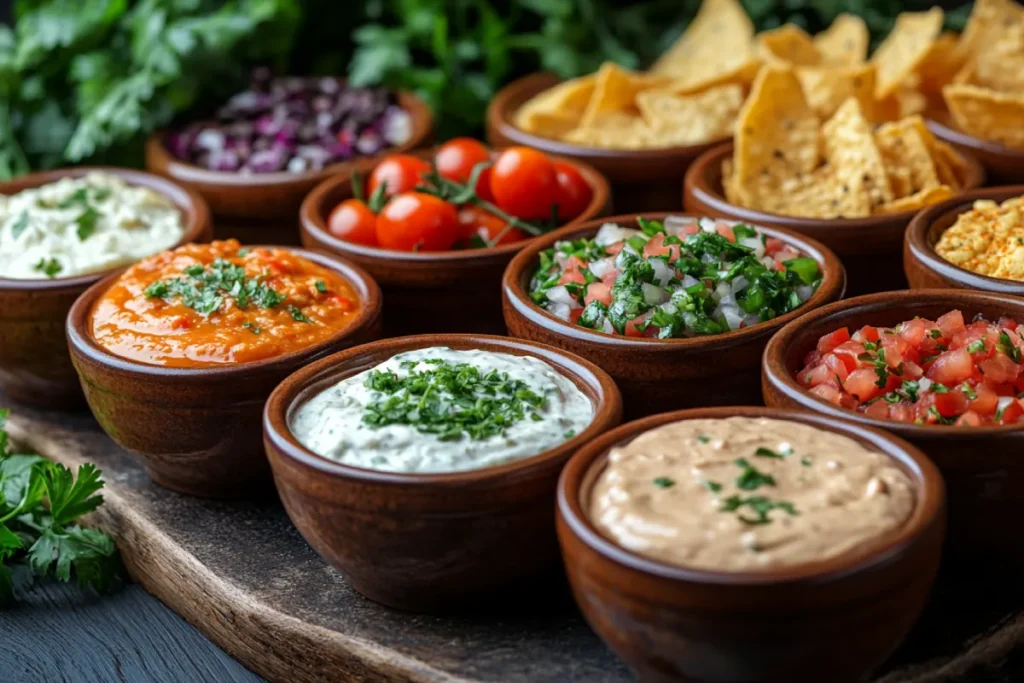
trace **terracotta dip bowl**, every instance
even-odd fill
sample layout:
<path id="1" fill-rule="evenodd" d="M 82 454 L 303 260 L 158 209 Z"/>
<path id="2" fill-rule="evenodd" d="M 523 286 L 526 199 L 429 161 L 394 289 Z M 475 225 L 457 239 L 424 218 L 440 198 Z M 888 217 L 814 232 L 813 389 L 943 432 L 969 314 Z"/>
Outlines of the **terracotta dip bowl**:
<path id="1" fill-rule="evenodd" d="M 937 137 L 961 150 L 973 155 L 986 169 L 991 184 L 1006 185 L 1024 183 L 1024 150 L 1006 147 L 998 143 L 979 139 L 942 122 L 930 120 L 927 125 Z"/>
<path id="2" fill-rule="evenodd" d="M 292 372 L 326 355 L 376 338 L 380 335 L 381 295 L 376 283 L 361 269 L 336 257 L 291 248 L 294 253 L 335 272 L 347 280 L 358 295 L 362 307 L 350 324 L 322 343 L 275 358 L 233 365 L 193 368 L 166 367 L 146 364 L 114 355 L 96 342 L 91 334 L 90 315 L 95 303 L 117 279 L 117 273 L 91 286 L 74 304 L 67 319 L 67 340 L 90 409 L 105 432 L 122 447 L 139 457 L 149 476 L 160 485 L 188 495 L 223 498 L 253 495 L 270 489 L 270 471 L 262 449 L 261 424 L 263 405 L 274 388 Z"/>
<path id="3" fill-rule="evenodd" d="M 428 144 L 433 134 L 433 116 L 427 103 L 409 91 L 398 91 L 398 103 L 411 114 L 413 134 L 405 144 L 386 150 L 380 154 L 331 165 L 321 170 L 299 173 L 281 172 L 258 174 L 245 174 L 205 169 L 174 157 L 164 144 L 164 133 L 152 134 L 147 141 L 145 149 L 147 170 L 173 179 L 195 190 L 206 199 L 214 216 L 216 237 L 220 239 L 237 238 L 243 243 L 298 245 L 297 214 L 303 200 L 313 187 L 330 176 L 357 168 L 373 167 L 375 160 L 389 154 L 402 153 Z"/>
<path id="4" fill-rule="evenodd" d="M 280 385 L 271 396 L 264 415 L 264 438 L 278 491 L 292 521 L 308 542 L 364 596 L 392 607 L 421 612 L 450 612 L 512 597 L 555 579 L 559 561 L 552 514 L 558 476 L 569 456 L 583 444 L 620 422 L 622 405 L 619 393 L 609 376 L 589 362 L 549 346 L 486 335 L 424 335 L 379 341 L 339 353 L 301 369 Z M 302 446 L 290 432 L 289 419 L 297 407 L 336 382 L 373 367 L 399 353 L 434 345 L 538 357 L 572 380 L 594 404 L 595 416 L 589 427 L 573 438 L 542 454 L 504 465 L 447 474 L 390 473 L 349 466 L 319 456 Z"/>
<path id="5" fill-rule="evenodd" d="M 638 213 L 682 208 L 678 192 L 679 182 L 690 165 L 700 155 L 722 141 L 716 141 L 699 145 L 677 146 L 646 150 L 619 150 L 576 145 L 529 133 L 515 126 L 513 122 L 516 113 L 523 104 L 534 96 L 559 83 L 561 79 L 551 73 L 538 72 L 512 82 L 500 90 L 489 104 L 487 114 L 487 140 L 493 146 L 523 145 L 589 164 L 605 175 L 612 187 L 616 213 Z"/>
<path id="6" fill-rule="evenodd" d="M 935 467 L 917 448 L 880 430 L 861 427 L 851 422 L 811 413 L 768 408 L 731 407 L 689 410 L 658 415 L 623 425 L 587 444 L 575 454 L 563 472 L 558 489 L 557 528 L 570 585 L 585 618 L 606 644 L 629 664 L 641 681 L 684 681 L 725 683 L 858 682 L 888 657 L 906 635 L 927 601 L 939 564 L 944 531 L 945 501 L 943 481 Z M 849 553 L 824 561 L 764 572 L 727 572 L 685 568 L 637 555 L 605 537 L 591 522 L 586 512 L 591 493 L 612 449 L 655 427 L 680 420 L 731 416 L 766 417 L 796 421 L 853 438 L 870 449 L 889 455 L 917 486 L 917 506 L 910 519 L 869 554 Z"/>
<path id="7" fill-rule="evenodd" d="M 364 268 L 379 282 L 388 302 L 388 314 L 385 319 L 386 337 L 425 333 L 468 333 L 503 334 L 505 330 L 501 314 L 500 287 L 502 272 L 513 256 L 541 237 L 489 248 L 452 250 L 439 252 L 405 252 L 355 244 L 335 237 L 327 231 L 327 219 L 334 207 L 353 196 L 351 171 L 326 179 L 312 191 L 302 204 L 300 214 L 302 243 L 305 247 L 342 256 Z M 590 204 L 581 214 L 562 227 L 575 226 L 606 213 L 610 204 L 609 184 L 600 173 L 588 165 L 568 159 L 559 159 L 573 164 L 594 191 Z M 434 150 L 425 150 L 414 154 L 420 158 L 433 159 Z"/>
<path id="8" fill-rule="evenodd" d="M 966 321 L 979 314 L 994 320 L 1003 315 L 1024 321 L 1024 299 L 1002 295 L 956 290 L 917 290 L 869 295 L 843 301 L 812 311 L 786 326 L 766 345 L 762 375 L 764 399 L 768 406 L 797 408 L 890 432 L 915 445 L 936 463 L 946 480 L 949 500 L 950 550 L 956 553 L 984 552 L 1006 557 L 1024 558 L 1024 548 L 1007 540 L 1014 531 L 1017 512 L 1024 501 L 1024 425 L 1014 425 L 964 428 L 940 425 L 922 425 L 875 419 L 820 400 L 798 384 L 795 379 L 805 357 L 821 336 L 843 326 L 855 330 L 864 325 L 891 326 L 917 316 L 933 320 L 952 309 L 960 309 Z"/>
<path id="9" fill-rule="evenodd" d="M 65 332 L 65 320 L 74 301 L 86 290 L 111 272 L 107 271 L 87 275 L 39 280 L 0 279 L 0 389 L 17 401 L 45 408 L 75 408 L 83 403 L 81 389 L 68 353 Z M 54 182 L 65 177 L 77 178 L 96 171 L 118 176 L 131 185 L 147 187 L 171 199 L 182 213 L 185 233 L 178 246 L 191 242 L 205 242 L 211 240 L 211 226 L 208 206 L 198 193 L 157 176 L 133 170 L 105 167 L 81 167 L 26 175 L 0 184 L 0 194 L 9 195 Z"/>
<path id="10" fill-rule="evenodd" d="M 904 238 L 904 270 L 912 289 L 943 288 L 978 290 L 1024 297 L 1024 282 L 985 276 L 954 265 L 936 253 L 934 248 L 944 232 L 953 225 L 961 214 L 972 210 L 975 200 L 988 199 L 1000 203 L 1008 199 L 1024 195 L 1024 185 L 1008 187 L 990 188 L 971 191 L 925 209 L 916 215 L 909 225 Z"/>
<path id="11" fill-rule="evenodd" d="M 843 261 L 849 280 L 848 293 L 855 295 L 906 288 L 900 253 L 905 229 L 916 212 L 909 212 L 853 219 L 820 219 L 780 216 L 727 203 L 722 186 L 721 165 L 723 160 L 732 156 L 733 146 L 731 142 L 710 150 L 695 161 L 686 175 L 684 186 L 684 203 L 689 213 L 744 221 L 759 225 L 787 228 L 817 240 L 833 250 Z M 984 169 L 975 158 L 961 151 L 961 156 L 967 170 L 964 183 L 966 189 L 981 187 L 985 179 Z"/>
<path id="12" fill-rule="evenodd" d="M 773 333 L 803 313 L 842 298 L 845 286 L 844 267 L 831 251 L 818 242 L 784 228 L 755 226 L 770 237 L 780 238 L 816 260 L 823 275 L 822 283 L 809 300 L 796 310 L 764 323 L 716 335 L 679 339 L 662 339 L 620 336 L 591 330 L 558 318 L 534 303 L 529 296 L 529 285 L 538 263 L 540 252 L 551 247 L 558 241 L 593 237 L 604 223 L 615 223 L 630 228 L 637 227 L 636 215 L 623 215 L 589 222 L 575 228 L 567 228 L 537 239 L 515 257 L 506 269 L 503 282 L 503 309 L 509 332 L 512 336 L 557 346 L 596 363 L 614 378 L 623 394 L 627 417 L 638 417 L 680 408 L 760 402 L 758 371 L 764 346 Z M 681 213 L 653 213 L 641 215 L 646 220 L 659 220 Z"/>

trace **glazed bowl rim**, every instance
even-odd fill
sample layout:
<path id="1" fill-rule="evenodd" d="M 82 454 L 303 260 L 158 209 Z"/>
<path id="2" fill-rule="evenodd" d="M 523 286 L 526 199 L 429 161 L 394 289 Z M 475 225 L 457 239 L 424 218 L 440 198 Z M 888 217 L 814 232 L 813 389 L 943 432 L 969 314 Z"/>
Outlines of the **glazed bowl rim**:
<path id="1" fill-rule="evenodd" d="M 172 200 L 178 210 L 183 214 L 185 231 L 182 236 L 170 249 L 176 248 L 201 239 L 211 226 L 211 214 L 205 199 L 194 189 L 170 178 L 142 170 L 109 166 L 78 166 L 31 173 L 0 183 L 0 194 L 4 194 L 5 187 L 13 183 L 26 184 L 21 190 L 34 189 L 57 181 L 63 178 L 79 178 L 92 173 L 102 173 L 116 176 L 130 185 L 148 188 Z M 0 277 L 0 291 L 48 291 L 65 289 L 72 290 L 86 287 L 128 267 L 132 263 L 96 272 L 72 276 L 41 279 L 20 279 Z M 180 202 L 171 196 L 176 193 L 186 201 Z"/>
<path id="2" fill-rule="evenodd" d="M 622 399 L 618 387 L 609 375 L 597 365 L 566 351 L 542 343 L 502 336 L 469 333 L 465 334 L 424 334 L 382 339 L 341 351 L 298 369 L 277 386 L 267 401 L 264 409 L 263 424 L 265 442 L 284 458 L 316 471 L 319 475 L 338 480 L 351 480 L 364 483 L 421 487 L 472 485 L 528 476 L 545 471 L 567 459 L 575 449 L 619 422 L 622 411 Z M 567 440 L 532 456 L 487 467 L 451 472 L 429 473 L 393 472 L 347 465 L 317 454 L 300 443 L 290 429 L 290 418 L 297 408 L 312 398 L 311 387 L 333 381 L 346 372 L 349 363 L 363 354 L 381 350 L 397 353 L 436 346 L 473 349 L 487 346 L 488 353 L 508 353 L 539 358 L 568 380 L 590 387 L 596 397 L 593 403 L 594 415 L 587 427 Z M 552 356 L 574 368 L 556 367 L 551 361 Z M 533 355 L 537 350 L 544 355 Z"/>
<path id="3" fill-rule="evenodd" d="M 176 157 L 166 145 L 165 138 L 172 130 L 159 130 L 150 134 L 145 143 L 148 151 L 157 155 L 166 166 L 168 177 L 184 182 L 225 187 L 263 189 L 271 186 L 286 185 L 301 185 L 320 180 L 343 171 L 350 166 L 364 164 L 387 155 L 404 153 L 417 149 L 430 137 L 434 127 L 433 113 L 426 101 L 410 90 L 396 89 L 400 107 L 410 114 L 413 124 L 411 136 L 406 142 L 372 155 L 355 157 L 351 159 L 336 162 L 317 170 L 311 170 L 295 173 L 284 171 L 245 174 L 235 171 L 219 171 L 207 169 Z"/>
<path id="4" fill-rule="evenodd" d="M 758 230 L 784 235 L 787 243 L 798 247 L 801 253 L 815 259 L 823 274 L 822 281 L 811 297 L 796 309 L 777 317 L 752 326 L 707 336 L 662 339 L 643 337 L 629 337 L 592 330 L 558 318 L 533 302 L 522 283 L 542 250 L 552 247 L 558 241 L 580 237 L 582 233 L 591 233 L 591 238 L 605 223 L 626 224 L 635 223 L 638 218 L 649 220 L 663 220 L 670 216 L 699 219 L 682 210 L 678 212 L 652 212 L 620 215 L 594 219 L 575 226 L 570 226 L 539 237 L 517 254 L 507 266 L 502 278 L 502 288 L 505 299 L 518 315 L 528 318 L 530 322 L 558 335 L 591 343 L 611 346 L 622 349 L 646 349 L 669 348 L 678 350 L 738 342 L 781 327 L 799 317 L 804 311 L 819 307 L 835 292 L 841 299 L 846 289 L 846 274 L 842 263 L 832 250 L 815 239 L 782 227 L 757 225 L 731 219 L 712 219 L 747 224 Z M 822 258 L 815 258 L 814 252 L 820 254 Z"/>
<path id="5" fill-rule="evenodd" d="M 909 220 L 922 209 L 914 209 L 895 213 L 874 215 L 856 218 L 820 218 L 798 217 L 772 213 L 740 206 L 729 202 L 721 192 L 707 181 L 707 172 L 714 164 L 718 164 L 733 151 L 733 141 L 727 141 L 701 154 L 686 172 L 685 185 L 698 201 L 723 215 L 742 216 L 742 220 L 753 222 L 768 221 L 772 223 L 785 222 L 786 226 L 795 230 L 822 230 L 826 229 L 849 230 L 860 230 L 872 228 L 898 227 L 902 231 Z M 970 170 L 969 184 L 954 194 L 949 200 L 957 198 L 984 185 L 986 177 L 984 166 L 971 154 L 960 149 L 953 150 Z"/>
<path id="6" fill-rule="evenodd" d="M 928 238 L 932 225 L 939 220 L 955 212 L 957 217 L 971 210 L 975 201 L 988 198 L 999 203 L 1017 197 L 1024 197 L 1024 184 L 1019 184 L 974 189 L 923 209 L 909 223 L 905 236 L 905 243 L 908 250 L 924 267 L 944 278 L 952 280 L 969 288 L 1024 297 L 1024 281 L 1018 281 L 979 274 L 952 263 L 938 254 Z"/>
<path id="7" fill-rule="evenodd" d="M 603 560 L 660 579 L 690 584 L 753 587 L 786 584 L 813 583 L 818 584 L 843 579 L 874 568 L 900 562 L 902 557 L 944 515 L 946 495 L 944 481 L 937 467 L 921 450 L 898 436 L 846 420 L 796 409 L 747 406 L 730 406 L 687 409 L 654 415 L 630 422 L 606 432 L 577 451 L 564 468 L 559 480 L 557 504 L 558 514 L 575 537 Z M 599 474 L 590 475 L 593 470 L 604 467 L 611 450 L 654 428 L 690 419 L 724 418 L 736 416 L 796 421 L 849 437 L 858 442 L 885 443 L 900 454 L 883 453 L 914 481 L 915 505 L 910 517 L 899 527 L 875 538 L 886 540 L 865 553 L 853 549 L 830 558 L 762 571 L 736 571 L 705 569 L 672 564 L 630 551 L 600 532 L 583 510 L 582 498 L 591 491 Z"/>
<path id="8" fill-rule="evenodd" d="M 879 304 L 892 304 L 892 292 L 881 292 L 841 300 L 810 312 L 786 325 L 769 340 L 764 352 L 762 365 L 763 387 L 769 385 L 805 410 L 833 418 L 844 419 L 859 425 L 892 432 L 905 439 L 937 437 L 959 441 L 972 441 L 987 435 L 1012 433 L 1024 430 L 1024 422 L 1007 425 L 989 425 L 965 428 L 952 425 L 907 423 L 868 417 L 861 413 L 836 406 L 811 394 L 798 384 L 785 365 L 786 350 L 798 339 L 804 337 L 808 326 L 827 318 L 836 318 L 835 327 L 842 327 L 841 320 L 862 309 Z M 941 305 L 945 301 L 951 309 L 959 309 L 964 305 L 951 302 L 956 299 L 984 300 L 1003 305 L 1014 302 L 1024 307 L 1024 301 L 1011 295 L 950 289 L 913 289 L 906 292 L 902 299 L 917 299 L 916 303 Z"/>
<path id="9" fill-rule="evenodd" d="M 579 225 L 600 215 L 609 204 L 611 193 L 610 186 L 603 174 L 588 163 L 558 155 L 548 155 L 555 161 L 567 163 L 580 172 L 592 190 L 591 201 L 580 215 L 548 232 L 513 243 L 491 247 L 436 251 L 408 252 L 347 242 L 329 233 L 326 228 L 327 217 L 320 213 L 319 208 L 326 196 L 338 187 L 351 182 L 352 176 L 357 169 L 349 169 L 326 178 L 316 185 L 304 199 L 299 211 L 300 229 L 323 248 L 362 258 L 371 258 L 398 263 L 427 263 L 450 264 L 476 261 L 491 257 L 499 257 L 514 254 L 536 240 L 563 229 Z M 422 158 L 432 158 L 438 147 L 431 147 L 412 151 L 407 153 Z M 491 147 L 496 152 L 508 147 Z"/>
<path id="10" fill-rule="evenodd" d="M 984 153 L 1003 157 L 1009 159 L 1024 160 L 1024 150 L 1008 147 L 993 141 L 981 139 L 962 131 L 957 128 L 932 118 L 926 120 L 927 126 L 939 137 L 948 143 L 979 150 Z"/>
<path id="11" fill-rule="evenodd" d="M 128 267 L 122 268 L 92 285 L 74 302 L 68 314 L 66 324 L 68 343 L 73 355 L 77 353 L 94 363 L 117 371 L 156 379 L 203 382 L 225 380 L 247 375 L 276 372 L 285 367 L 306 362 L 345 338 L 366 328 L 380 318 L 382 295 L 376 281 L 357 265 L 335 255 L 300 248 L 269 245 L 246 245 L 252 248 L 268 248 L 285 250 L 330 270 L 347 281 L 360 296 L 360 307 L 355 317 L 329 337 L 313 345 L 277 356 L 250 362 L 197 367 L 172 367 L 150 364 L 116 355 L 95 341 L 88 327 L 92 305 L 106 292 Z"/>

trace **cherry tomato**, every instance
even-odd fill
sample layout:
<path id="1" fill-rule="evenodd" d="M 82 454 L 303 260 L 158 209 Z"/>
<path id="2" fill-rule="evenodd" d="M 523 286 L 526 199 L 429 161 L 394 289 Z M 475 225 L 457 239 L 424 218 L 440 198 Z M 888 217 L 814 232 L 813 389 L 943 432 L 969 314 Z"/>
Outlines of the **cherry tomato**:
<path id="1" fill-rule="evenodd" d="M 506 222 L 497 216 L 475 206 L 466 206 L 461 209 L 458 215 L 462 237 L 469 245 L 480 247 L 479 243 L 474 245 L 471 241 L 475 235 L 488 244 L 500 235 L 502 236 L 493 246 L 509 244 L 524 240 L 527 236 L 520 228 L 511 227 L 506 230 Z"/>
<path id="2" fill-rule="evenodd" d="M 559 219 L 570 220 L 581 214 L 588 206 L 592 198 L 592 189 L 579 171 L 571 164 L 564 162 L 554 162 L 558 187 L 557 199 Z"/>
<path id="3" fill-rule="evenodd" d="M 557 200 L 559 192 L 556 169 L 551 160 L 543 153 L 526 147 L 511 147 L 501 152 L 492 168 L 490 184 L 495 201 L 499 208 L 513 215 L 526 220 L 536 220 L 548 218 L 551 214 L 552 206 Z"/>
<path id="4" fill-rule="evenodd" d="M 459 224 L 455 206 L 431 195 L 413 192 L 395 195 L 383 209 L 377 219 L 376 234 L 381 247 L 403 251 L 438 251 L 450 249 L 459 238 Z"/>
<path id="5" fill-rule="evenodd" d="M 370 176 L 367 191 L 370 197 L 382 183 L 386 183 L 385 196 L 391 196 L 401 193 L 412 191 L 420 181 L 423 174 L 428 173 L 431 169 L 430 164 L 426 161 L 410 155 L 393 155 L 387 157 L 376 166 Z"/>
<path id="6" fill-rule="evenodd" d="M 481 142 L 468 138 L 455 138 L 442 145 L 435 155 L 435 163 L 440 174 L 444 177 L 460 183 L 467 183 L 471 176 L 473 168 L 479 163 L 491 161 L 491 155 L 489 149 Z M 475 189 L 477 196 L 486 201 L 493 201 L 490 185 L 491 168 L 486 168 L 480 175 Z"/>
<path id="7" fill-rule="evenodd" d="M 372 246 L 377 246 L 376 225 L 377 217 L 363 201 L 356 199 L 347 199 L 335 207 L 330 213 L 327 223 L 327 229 L 332 235 L 349 242 Z"/>

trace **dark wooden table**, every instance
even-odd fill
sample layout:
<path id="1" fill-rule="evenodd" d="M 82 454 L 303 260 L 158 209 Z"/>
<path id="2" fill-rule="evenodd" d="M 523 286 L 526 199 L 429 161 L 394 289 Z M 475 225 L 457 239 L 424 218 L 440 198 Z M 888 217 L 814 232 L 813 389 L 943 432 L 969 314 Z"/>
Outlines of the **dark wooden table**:
<path id="1" fill-rule="evenodd" d="M 22 595 L 16 605 L 0 611 L 0 677 L 5 683 L 192 683 L 211 681 L 219 683 L 261 683 L 262 679 L 245 668 L 204 637 L 193 627 L 137 585 L 127 585 L 113 595 L 102 597 L 76 587 L 49 581 Z"/>

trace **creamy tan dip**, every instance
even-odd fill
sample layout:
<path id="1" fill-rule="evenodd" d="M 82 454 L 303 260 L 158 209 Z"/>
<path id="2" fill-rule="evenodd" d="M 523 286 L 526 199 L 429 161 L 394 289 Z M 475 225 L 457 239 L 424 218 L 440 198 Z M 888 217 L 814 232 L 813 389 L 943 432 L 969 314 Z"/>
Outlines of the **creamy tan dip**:
<path id="1" fill-rule="evenodd" d="M 723 419 L 695 419 L 668 424 L 645 433 L 609 454 L 607 467 L 593 487 L 588 514 L 600 531 L 630 551 L 664 562 L 699 569 L 741 571 L 786 567 L 830 558 L 854 550 L 865 550 L 883 535 L 901 526 L 910 516 L 916 504 L 912 482 L 890 457 L 868 450 L 850 438 L 799 423 L 772 419 L 735 417 Z"/>

